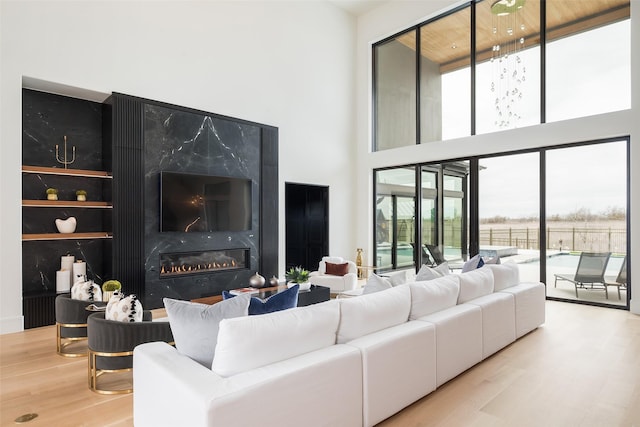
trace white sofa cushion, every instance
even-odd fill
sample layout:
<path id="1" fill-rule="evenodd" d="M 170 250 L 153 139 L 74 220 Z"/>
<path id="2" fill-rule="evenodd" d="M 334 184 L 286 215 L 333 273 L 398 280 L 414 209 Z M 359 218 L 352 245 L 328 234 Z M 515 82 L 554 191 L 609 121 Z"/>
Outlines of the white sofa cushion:
<path id="1" fill-rule="evenodd" d="M 336 341 L 336 333 L 340 319 L 340 308 L 336 300 L 305 307 L 300 307 L 268 314 L 223 320 L 220 322 L 217 345 L 212 367 L 217 374 L 226 377 L 333 345 Z"/>
<path id="2" fill-rule="evenodd" d="M 476 298 L 492 293 L 494 290 L 494 284 L 493 273 L 491 269 L 480 268 L 466 273 L 462 273 L 459 275 L 460 283 L 460 292 L 458 298 L 458 304 L 464 303 Z"/>
<path id="3" fill-rule="evenodd" d="M 495 292 L 494 293 L 477 298 L 468 302 L 471 305 L 476 305 L 480 307 L 482 312 L 482 329 L 483 359 L 488 357 L 516 340 L 515 314 L 515 306 L 514 297 L 511 293 Z"/>
<path id="4" fill-rule="evenodd" d="M 418 318 L 456 305 L 460 288 L 459 275 L 449 275 L 434 280 L 415 282 L 408 285 L 411 291 L 411 306 L 410 319 L 414 320 Z"/>
<path id="5" fill-rule="evenodd" d="M 163 299 L 176 347 L 179 352 L 187 356 L 209 369 L 211 368 L 216 346 L 219 324 L 222 319 L 247 316 L 250 299 L 250 295 L 239 295 L 238 297 L 222 301 L 212 305 L 191 302 L 167 298 Z"/>
<path id="6" fill-rule="evenodd" d="M 519 268 L 517 264 L 513 262 L 509 262 L 502 264 L 488 264 L 483 267 L 492 270 L 494 277 L 494 292 L 496 292 L 507 288 L 519 284 Z"/>
<path id="7" fill-rule="evenodd" d="M 361 337 L 346 344 L 359 348 L 362 354 L 363 368 L 363 425 L 368 426 L 375 425 L 434 390 L 436 386 L 436 357 L 435 326 L 427 322 L 414 321 L 401 324 Z"/>
<path id="8" fill-rule="evenodd" d="M 437 388 L 482 360 L 482 314 L 479 306 L 468 304 L 461 304 L 418 319 L 422 321 L 426 321 L 435 324 L 436 330 L 436 363 L 437 369 L 436 374 Z"/>
<path id="9" fill-rule="evenodd" d="M 409 286 L 401 285 L 386 290 L 354 298 L 339 299 L 341 316 L 337 336 L 337 343 L 344 343 L 368 334 L 403 323 L 408 321 L 411 305 L 411 294 Z"/>
<path id="10" fill-rule="evenodd" d="M 545 288 L 544 284 L 538 282 L 534 283 L 527 283 L 525 282 L 505 289 L 499 292 L 509 293 L 513 294 L 515 301 L 515 314 L 516 338 L 520 338 L 527 333 L 535 329 L 545 322 Z"/>

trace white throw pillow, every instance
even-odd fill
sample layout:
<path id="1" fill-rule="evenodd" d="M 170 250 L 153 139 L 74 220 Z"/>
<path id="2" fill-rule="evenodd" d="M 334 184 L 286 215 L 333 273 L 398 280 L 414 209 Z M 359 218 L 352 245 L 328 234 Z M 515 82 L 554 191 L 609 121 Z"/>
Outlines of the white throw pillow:
<path id="1" fill-rule="evenodd" d="M 458 305 L 482 296 L 490 294 L 494 291 L 494 279 L 492 270 L 488 268 L 478 268 L 478 269 L 465 273 L 463 273 L 458 276 L 460 280 L 460 291 L 458 299 Z"/>
<path id="2" fill-rule="evenodd" d="M 221 319 L 247 316 L 251 295 L 243 294 L 211 305 L 164 298 L 163 301 L 167 314 L 177 350 L 197 362 L 210 369 L 215 354 L 219 325 Z"/>
<path id="3" fill-rule="evenodd" d="M 108 320 L 126 322 L 141 322 L 143 317 L 143 306 L 134 294 L 127 296 L 116 290 L 108 302 L 105 313 L 105 319 Z"/>
<path id="4" fill-rule="evenodd" d="M 260 315 L 221 320 L 219 327 L 218 338 L 212 366 L 212 370 L 219 375 L 226 377 L 284 360 L 316 350 L 334 345 L 336 341 L 336 333 L 340 319 L 340 312 L 338 300 L 331 301 Z M 356 300 L 363 297 L 350 298 Z"/>
<path id="5" fill-rule="evenodd" d="M 396 286 L 401 285 L 407 283 L 409 274 L 410 274 L 410 270 L 402 270 L 398 271 L 395 271 L 383 274 L 390 282 L 392 286 Z"/>
<path id="6" fill-rule="evenodd" d="M 338 330 L 337 343 L 344 343 L 365 335 L 400 324 L 407 322 L 411 306 L 411 293 L 408 285 L 401 285 L 379 292 L 354 298 L 341 299 L 337 300 L 340 304 L 340 324 Z"/>
<path id="7" fill-rule="evenodd" d="M 519 273 L 519 266 L 514 262 L 508 262 L 499 265 L 491 264 L 483 268 L 488 268 L 492 270 L 494 277 L 494 292 L 502 290 L 520 284 Z"/>
<path id="8" fill-rule="evenodd" d="M 496 256 L 491 258 L 485 257 L 483 257 L 483 259 L 484 265 L 497 264 L 501 264 L 501 260 L 499 256 Z"/>
<path id="9" fill-rule="evenodd" d="M 467 272 L 472 271 L 483 266 L 484 262 L 480 255 L 475 255 L 475 256 L 471 258 L 463 264 L 462 270 L 462 274 Z"/>
<path id="10" fill-rule="evenodd" d="M 435 279 L 450 274 L 450 270 L 447 261 L 435 267 L 430 267 L 426 265 L 423 265 L 417 274 L 415 280 L 418 281 L 426 281 Z"/>
<path id="11" fill-rule="evenodd" d="M 92 279 L 88 281 L 79 281 L 73 284 L 71 291 L 71 298 L 73 299 L 87 301 L 102 301 L 102 292 L 100 286 L 94 283 Z"/>
<path id="12" fill-rule="evenodd" d="M 419 318 L 454 306 L 457 304 L 460 288 L 460 281 L 458 275 L 448 275 L 440 278 L 428 281 L 420 281 L 409 284 L 411 292 L 411 307 L 410 320 L 414 320 Z"/>
<path id="13" fill-rule="evenodd" d="M 379 276 L 373 273 L 368 279 L 363 289 L 363 294 L 369 294 L 381 291 L 392 287 L 392 285 L 388 279 L 384 277 Z"/>

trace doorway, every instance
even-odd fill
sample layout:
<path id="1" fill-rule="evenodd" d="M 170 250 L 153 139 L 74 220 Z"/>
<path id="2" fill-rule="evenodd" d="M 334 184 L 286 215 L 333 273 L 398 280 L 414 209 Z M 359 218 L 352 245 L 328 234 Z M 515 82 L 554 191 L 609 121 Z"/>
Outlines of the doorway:
<path id="1" fill-rule="evenodd" d="M 329 241 L 328 232 L 329 234 L 328 212 L 329 188 L 324 186 L 290 183 L 285 183 L 285 215 L 286 269 L 296 266 L 300 266 L 310 271 L 317 270 L 318 264 L 322 257 L 328 255 Z"/>

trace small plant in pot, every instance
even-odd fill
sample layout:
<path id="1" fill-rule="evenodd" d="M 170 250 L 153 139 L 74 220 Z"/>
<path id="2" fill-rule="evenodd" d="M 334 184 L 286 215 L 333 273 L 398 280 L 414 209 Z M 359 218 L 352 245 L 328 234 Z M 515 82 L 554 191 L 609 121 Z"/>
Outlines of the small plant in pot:
<path id="1" fill-rule="evenodd" d="M 108 302 L 109 300 L 113 295 L 116 290 L 121 290 L 122 286 L 121 284 L 122 283 L 117 280 L 109 280 L 105 282 L 104 282 L 102 286 L 103 296 L 103 300 L 104 302 Z"/>
<path id="2" fill-rule="evenodd" d="M 86 197 L 87 193 L 85 190 L 77 190 L 76 193 L 77 201 L 86 201 Z"/>
<path id="3" fill-rule="evenodd" d="M 286 273 L 287 286 L 290 287 L 296 284 L 300 285 L 299 290 L 309 290 L 311 285 L 309 281 L 310 272 L 300 266 L 295 267 L 291 267 Z"/>
<path id="4" fill-rule="evenodd" d="M 47 196 L 47 200 L 58 200 L 58 190 L 55 188 L 48 188 L 46 191 Z"/>

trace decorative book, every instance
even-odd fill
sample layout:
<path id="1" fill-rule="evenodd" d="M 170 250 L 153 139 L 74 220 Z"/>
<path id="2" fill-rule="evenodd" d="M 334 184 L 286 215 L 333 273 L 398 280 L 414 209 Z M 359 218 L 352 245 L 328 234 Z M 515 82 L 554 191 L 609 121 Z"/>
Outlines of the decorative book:
<path id="1" fill-rule="evenodd" d="M 241 288 L 230 290 L 229 293 L 233 295 L 250 294 L 256 294 L 260 292 L 260 290 L 256 288 L 252 287 L 243 287 L 245 288 Z"/>

